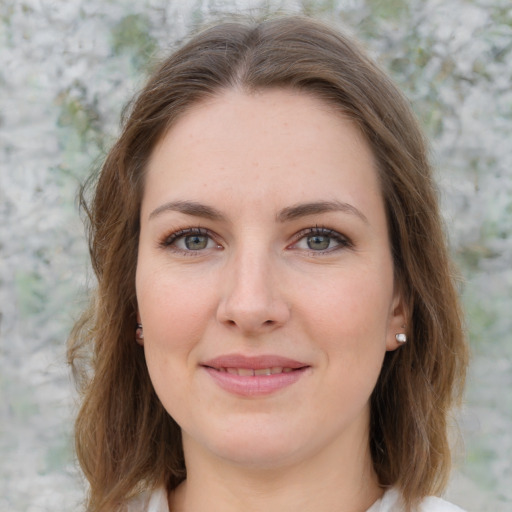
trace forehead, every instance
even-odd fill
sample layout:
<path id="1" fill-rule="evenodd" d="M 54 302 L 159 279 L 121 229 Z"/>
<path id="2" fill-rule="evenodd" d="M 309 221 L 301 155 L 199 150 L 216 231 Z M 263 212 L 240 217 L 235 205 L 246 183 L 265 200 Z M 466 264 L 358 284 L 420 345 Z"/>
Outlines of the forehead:
<path id="1" fill-rule="evenodd" d="M 210 195 L 217 191 L 235 190 L 246 199 L 258 196 L 260 201 L 282 200 L 305 201 L 316 195 L 324 199 L 340 199 L 334 196 L 342 193 L 344 201 L 355 195 L 364 200 L 365 194 L 372 192 L 380 197 L 375 161 L 371 149 L 355 123 L 337 111 L 329 104 L 309 94 L 287 89 L 273 89 L 249 93 L 238 90 L 229 90 L 196 105 L 179 118 L 155 147 L 150 159 L 145 192 L 152 197 L 177 194 Z"/>

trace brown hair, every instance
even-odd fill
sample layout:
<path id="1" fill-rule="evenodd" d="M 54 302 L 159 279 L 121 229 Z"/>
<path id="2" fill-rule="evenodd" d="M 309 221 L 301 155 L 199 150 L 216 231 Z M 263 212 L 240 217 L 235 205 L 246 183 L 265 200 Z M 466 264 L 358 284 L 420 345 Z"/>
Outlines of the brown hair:
<path id="1" fill-rule="evenodd" d="M 81 200 L 89 218 L 90 253 L 98 285 L 92 305 L 73 329 L 69 344 L 69 358 L 84 398 L 76 423 L 76 448 L 80 464 L 90 484 L 88 511 L 114 510 L 141 489 L 161 485 L 174 489 L 186 476 L 179 427 L 161 405 L 150 382 L 142 348 L 133 340 L 136 320 L 135 276 L 139 227 L 139 214 L 146 164 L 154 146 L 176 119 L 193 105 L 225 89 L 240 88 L 249 92 L 270 87 L 286 87 L 312 94 L 350 116 L 362 131 L 376 156 L 389 225 L 396 279 L 410 317 L 407 326 L 408 344 L 387 355 L 371 401 L 370 443 L 374 467 L 382 485 L 398 487 L 409 510 L 424 496 L 442 492 L 450 470 L 450 451 L 447 438 L 448 409 L 460 399 L 468 359 L 460 312 L 424 140 L 406 100 L 385 74 L 358 49 L 354 42 L 321 23 L 299 17 L 287 17 L 256 23 L 223 23 L 199 33 L 161 64 L 133 104 L 121 135 L 107 157 L 99 175 L 91 202 Z"/>

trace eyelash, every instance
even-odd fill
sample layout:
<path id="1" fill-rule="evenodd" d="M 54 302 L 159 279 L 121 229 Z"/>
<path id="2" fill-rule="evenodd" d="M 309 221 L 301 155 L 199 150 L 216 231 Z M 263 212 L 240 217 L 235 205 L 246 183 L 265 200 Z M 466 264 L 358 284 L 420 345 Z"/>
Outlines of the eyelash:
<path id="1" fill-rule="evenodd" d="M 215 240 L 214 235 L 209 230 L 199 227 L 194 227 L 192 228 L 186 228 L 177 230 L 166 236 L 162 240 L 159 244 L 160 247 L 166 249 L 188 256 L 198 256 L 201 251 L 187 250 L 180 249 L 174 244 L 182 238 L 189 236 L 194 236 L 194 235 L 207 237 L 219 246 L 221 246 Z"/>
<path id="2" fill-rule="evenodd" d="M 318 226 L 303 229 L 294 236 L 295 241 L 286 248 L 293 248 L 303 239 L 309 236 L 325 236 L 338 243 L 338 245 L 332 248 L 328 248 L 324 250 L 316 250 L 310 249 L 306 251 L 310 254 L 315 255 L 326 254 L 341 249 L 352 248 L 353 244 L 349 238 L 329 228 Z M 212 241 L 217 244 L 218 249 L 221 245 L 216 242 L 214 233 L 207 229 L 199 227 L 185 228 L 177 230 L 166 236 L 159 243 L 159 247 L 169 250 L 188 256 L 198 256 L 203 250 L 184 250 L 179 248 L 174 244 L 182 238 L 195 235 L 208 237 Z"/>
<path id="3" fill-rule="evenodd" d="M 304 238 L 311 236 L 325 236 L 340 244 L 335 247 L 322 250 L 317 250 L 309 249 L 307 253 L 314 255 L 321 255 L 333 252 L 340 249 L 353 248 L 353 243 L 349 238 L 332 229 L 320 226 L 314 226 L 316 227 L 306 228 L 295 235 L 295 241 L 288 247 L 292 247 L 296 245 Z"/>

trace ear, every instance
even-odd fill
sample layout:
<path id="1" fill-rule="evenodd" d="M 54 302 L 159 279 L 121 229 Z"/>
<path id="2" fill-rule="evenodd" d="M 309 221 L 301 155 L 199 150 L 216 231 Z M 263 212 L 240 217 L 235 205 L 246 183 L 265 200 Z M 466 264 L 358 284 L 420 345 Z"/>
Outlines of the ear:
<path id="1" fill-rule="evenodd" d="M 407 328 L 408 328 L 407 322 L 408 316 L 402 295 L 397 286 L 396 288 L 390 310 L 390 314 L 388 324 L 388 328 L 386 340 L 386 351 L 393 351 L 404 344 L 396 340 L 396 334 L 408 334 Z"/>

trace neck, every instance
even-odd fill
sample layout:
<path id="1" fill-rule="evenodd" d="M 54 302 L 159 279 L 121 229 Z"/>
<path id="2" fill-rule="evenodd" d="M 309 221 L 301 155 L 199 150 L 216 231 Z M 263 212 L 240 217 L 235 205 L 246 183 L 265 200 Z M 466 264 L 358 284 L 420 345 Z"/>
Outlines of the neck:
<path id="1" fill-rule="evenodd" d="M 234 464 L 218 458 L 200 456 L 200 465 L 194 450 L 186 450 L 187 470 L 187 479 L 170 496 L 170 512 L 196 512 L 200 511 L 219 512 L 237 512 L 241 510 L 252 512 L 264 510 L 268 512 L 288 512 L 300 510 L 314 510 L 318 512 L 365 512 L 382 494 L 371 460 L 367 441 L 360 446 L 350 445 L 315 453 L 309 458 L 296 463 L 284 463 L 271 469 L 247 467 L 239 464 Z"/>

